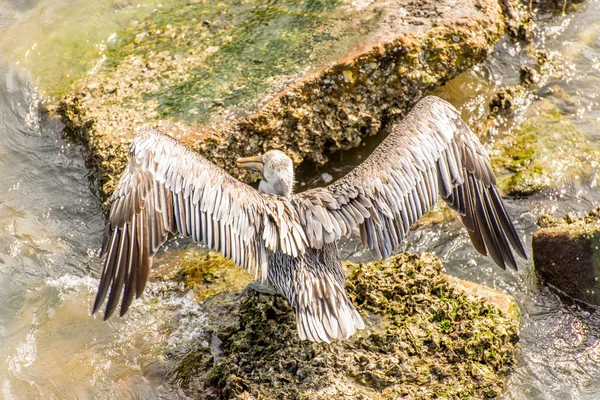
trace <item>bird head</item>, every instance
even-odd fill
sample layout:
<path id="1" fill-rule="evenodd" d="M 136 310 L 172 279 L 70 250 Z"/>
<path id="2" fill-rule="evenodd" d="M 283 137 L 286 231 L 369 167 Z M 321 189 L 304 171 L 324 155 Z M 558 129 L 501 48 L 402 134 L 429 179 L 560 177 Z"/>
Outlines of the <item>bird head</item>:
<path id="1" fill-rule="evenodd" d="M 250 157 L 240 158 L 236 161 L 238 167 L 251 171 L 258 172 L 261 176 L 261 181 L 259 185 L 259 192 L 288 197 L 292 194 L 294 179 L 293 163 L 290 157 L 281 151 L 277 150 L 271 150 L 262 155 Z"/>

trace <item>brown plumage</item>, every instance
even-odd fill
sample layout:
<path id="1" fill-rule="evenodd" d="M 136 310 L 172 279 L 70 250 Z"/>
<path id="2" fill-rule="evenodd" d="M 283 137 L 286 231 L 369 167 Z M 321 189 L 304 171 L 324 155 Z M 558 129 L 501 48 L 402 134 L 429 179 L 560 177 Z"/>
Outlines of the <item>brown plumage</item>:
<path id="1" fill-rule="evenodd" d="M 281 151 L 271 151 L 262 156 L 239 159 L 238 166 L 259 172 L 262 177 L 258 191 L 234 178 L 196 153 L 162 133 L 149 129 L 143 130 L 132 142 L 129 164 L 112 198 L 112 206 L 101 252 L 106 258 L 93 313 L 99 309 L 110 289 L 105 316 L 110 317 L 122 297 L 120 315 L 125 313 L 134 297 L 140 297 L 146 283 L 153 256 L 170 232 L 190 236 L 222 254 L 248 270 L 261 282 L 270 286 L 289 300 L 296 312 L 300 338 L 321 341 L 348 337 L 364 326 L 362 319 L 346 295 L 344 275 L 335 242 L 342 237 L 357 233 L 376 258 L 387 258 L 399 245 L 411 226 L 437 202 L 438 194 L 459 214 L 476 249 L 484 255 L 488 254 L 501 267 L 517 267 L 513 251 L 526 258 L 524 249 L 499 195 L 486 151 L 452 106 L 439 98 L 427 97 L 420 101 L 406 118 L 392 127 L 389 135 L 365 161 L 344 177 L 326 187 L 293 194 L 293 164 Z"/>

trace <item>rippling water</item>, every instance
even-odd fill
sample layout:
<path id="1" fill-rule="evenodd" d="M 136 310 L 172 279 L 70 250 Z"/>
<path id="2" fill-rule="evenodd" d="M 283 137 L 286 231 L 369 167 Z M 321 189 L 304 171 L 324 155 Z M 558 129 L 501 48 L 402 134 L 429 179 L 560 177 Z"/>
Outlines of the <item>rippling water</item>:
<path id="1" fill-rule="evenodd" d="M 99 263 L 96 257 L 103 220 L 98 201 L 91 195 L 81 151 L 59 138 L 60 124 L 56 121 L 42 121 L 38 110 L 36 93 L 14 68 L 0 66 L 0 75 L 0 221 L 0 352 L 0 399 L 57 398 L 105 398 L 110 392 L 117 398 L 165 394 L 173 391 L 162 387 L 157 374 L 157 347 L 164 344 L 166 337 L 161 328 L 166 317 L 144 302 L 138 304 L 132 316 L 107 323 L 96 317 L 90 317 L 90 305 L 95 293 Z M 180 298 L 179 310 L 195 307 L 192 299 Z"/>
<path id="2" fill-rule="evenodd" d="M 60 122 L 40 118 L 37 92 L 30 82 L 37 82 L 45 60 L 57 60 L 51 46 L 32 46 L 46 37 L 32 33 L 18 37 L 32 20 L 43 24 L 45 32 L 51 32 L 53 22 L 59 25 L 68 8 L 89 16 L 97 31 L 86 33 L 90 54 L 110 35 L 115 25 L 104 26 L 101 21 L 122 8 L 107 9 L 101 6 L 120 2 L 99 2 L 93 7 L 82 1 L 0 1 L 0 48 L 7 54 L 7 44 L 19 43 L 16 48 L 38 51 L 26 64 L 34 78 L 24 75 L 14 62 L 0 63 L 0 235 L 0 399 L 57 398 L 180 398 L 185 396 L 163 380 L 165 348 L 181 346 L 183 337 L 193 341 L 195 329 L 202 329 L 203 317 L 190 297 L 173 296 L 169 310 L 156 306 L 152 285 L 143 300 L 135 302 L 127 317 L 106 322 L 89 315 L 100 267 L 96 256 L 104 223 L 99 204 L 90 190 L 81 150 L 60 139 Z M 536 282 L 531 260 L 522 263 L 518 272 L 500 270 L 488 259 L 476 254 L 459 224 L 456 220 L 413 232 L 405 244 L 409 251 L 436 250 L 451 274 L 504 290 L 517 298 L 522 313 L 519 364 L 507 383 L 506 399 L 600 399 L 600 312 L 560 301 L 556 295 Z M 600 148 L 600 0 L 590 0 L 571 16 L 546 16 L 540 33 L 549 49 L 563 54 L 571 64 L 568 77 L 548 82 L 563 91 L 544 91 L 544 100 L 553 102 L 577 125 L 593 148 Z M 475 122 L 496 84 L 518 82 L 518 67 L 523 53 L 506 40 L 487 63 L 464 74 L 437 93 L 462 107 L 464 117 Z M 573 177 L 553 190 L 523 199 L 507 199 L 508 207 L 529 247 L 537 216 L 544 211 L 560 216 L 568 211 L 587 211 L 600 202 L 600 191 L 590 181 Z M 306 186 L 320 184 L 349 170 L 367 156 L 375 141 L 356 151 L 342 153 L 326 169 L 304 168 L 304 174 L 316 174 L 317 179 L 303 179 Z M 173 312 L 189 322 L 174 335 L 163 328 Z M 364 252 L 356 250 L 354 242 L 348 242 L 342 251 L 354 260 L 366 257 Z M 56 65 L 51 61 L 46 76 L 58 73 Z M 142 8 L 156 5 L 155 1 L 138 2 Z"/>

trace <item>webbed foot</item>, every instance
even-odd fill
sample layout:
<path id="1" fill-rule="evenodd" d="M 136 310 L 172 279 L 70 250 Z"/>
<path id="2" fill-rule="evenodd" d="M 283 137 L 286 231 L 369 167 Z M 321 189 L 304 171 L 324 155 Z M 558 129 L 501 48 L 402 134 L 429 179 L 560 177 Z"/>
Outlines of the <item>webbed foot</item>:
<path id="1" fill-rule="evenodd" d="M 252 289 L 260 293 L 272 295 L 278 294 L 276 290 L 272 287 L 266 284 L 259 282 L 252 282 L 247 285 L 235 299 L 237 301 L 241 299 L 246 292 L 250 289 Z"/>

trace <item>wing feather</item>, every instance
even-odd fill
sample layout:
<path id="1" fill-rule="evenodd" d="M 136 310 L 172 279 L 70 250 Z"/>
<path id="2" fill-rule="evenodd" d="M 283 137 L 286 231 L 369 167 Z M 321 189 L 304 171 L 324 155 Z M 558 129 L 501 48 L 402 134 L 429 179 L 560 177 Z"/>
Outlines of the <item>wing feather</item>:
<path id="1" fill-rule="evenodd" d="M 112 206 L 104 238 L 101 255 L 106 257 L 93 312 L 97 312 L 108 295 L 105 319 L 113 313 L 122 298 L 120 315 L 126 312 L 134 297 L 140 297 L 148 278 L 153 256 L 166 239 L 169 233 L 180 233 L 202 242 L 236 262 L 262 280 L 267 277 L 267 253 L 280 252 L 294 257 L 304 253 L 308 242 L 297 212 L 289 200 L 282 197 L 264 194 L 237 180 L 199 155 L 168 136 L 152 129 L 144 129 L 132 142 L 129 163 L 112 198 Z"/>
<path id="2" fill-rule="evenodd" d="M 526 253 L 495 186 L 496 181 L 485 149 L 460 117 L 458 111 L 445 101 L 435 97 L 426 97 L 400 122 L 392 126 L 389 135 L 367 159 L 348 174 L 327 187 L 312 189 L 295 195 L 291 198 L 303 224 L 310 227 L 307 232 L 310 245 L 317 248 L 355 232 L 359 233 L 365 246 L 378 258 L 387 257 L 397 248 L 411 226 L 437 202 L 439 193 L 452 209 L 459 213 L 475 248 L 484 255 L 488 254 L 502 269 L 507 265 L 516 268 L 513 251 L 526 259 Z M 337 222 L 339 229 L 333 229 L 332 219 Z"/>

